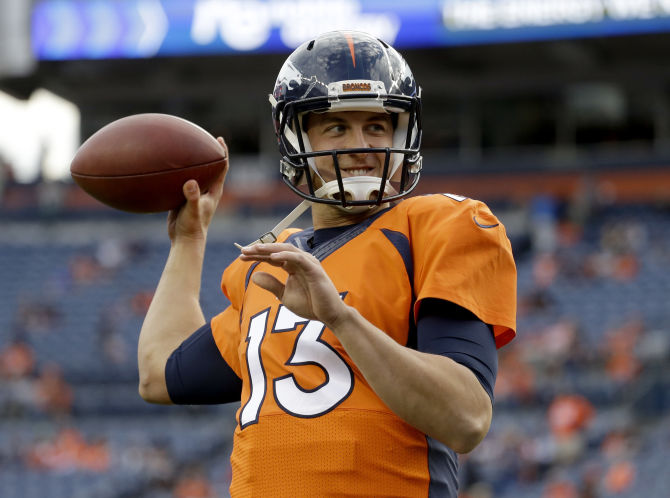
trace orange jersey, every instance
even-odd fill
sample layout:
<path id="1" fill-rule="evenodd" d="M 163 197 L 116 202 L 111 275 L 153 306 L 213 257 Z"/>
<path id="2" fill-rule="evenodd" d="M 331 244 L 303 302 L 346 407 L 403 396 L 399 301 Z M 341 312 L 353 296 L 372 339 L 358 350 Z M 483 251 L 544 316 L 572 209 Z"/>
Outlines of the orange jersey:
<path id="1" fill-rule="evenodd" d="M 254 271 L 265 271 L 284 281 L 284 271 L 267 264 L 236 260 L 223 273 L 222 288 L 232 305 L 211 320 L 214 339 L 224 359 L 242 380 L 241 404 L 231 460 L 233 473 L 231 496 L 313 497 L 318 496 L 428 496 L 434 481 L 434 466 L 445 464 L 443 446 L 407 424 L 387 408 L 365 380 L 332 332 L 320 322 L 305 320 L 288 310 L 270 293 L 253 284 L 249 278 Z M 423 298 L 437 298 L 453 302 L 473 312 L 482 321 L 493 326 L 498 348 L 514 338 L 516 305 L 516 272 L 510 245 L 503 226 L 482 202 L 455 196 L 438 194 L 407 199 L 313 250 L 346 303 L 356 308 L 367 320 L 405 346 Z M 286 231 L 281 238 L 302 245 L 305 232 Z"/>

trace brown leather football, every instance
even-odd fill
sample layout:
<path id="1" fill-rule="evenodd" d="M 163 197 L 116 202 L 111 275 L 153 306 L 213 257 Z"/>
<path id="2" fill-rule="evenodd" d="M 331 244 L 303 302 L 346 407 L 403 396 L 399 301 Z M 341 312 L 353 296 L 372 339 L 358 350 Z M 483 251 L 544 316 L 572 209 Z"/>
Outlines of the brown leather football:
<path id="1" fill-rule="evenodd" d="M 182 189 L 183 184 L 190 179 L 195 179 L 204 193 L 225 167 L 225 150 L 213 136 L 194 123 L 172 115 L 149 113 L 128 116 L 112 122 L 99 130 L 83 143 L 72 160 L 70 168 L 71 174 L 76 183 L 89 194 L 103 203 L 120 210 L 139 213 L 159 212 L 177 208 L 185 202 Z"/>

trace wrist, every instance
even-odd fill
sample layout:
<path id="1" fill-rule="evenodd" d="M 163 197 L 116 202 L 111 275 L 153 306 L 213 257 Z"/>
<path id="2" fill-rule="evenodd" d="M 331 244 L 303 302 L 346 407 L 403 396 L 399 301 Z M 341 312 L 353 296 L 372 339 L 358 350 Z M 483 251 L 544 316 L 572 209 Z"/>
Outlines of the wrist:
<path id="1" fill-rule="evenodd" d="M 181 236 L 174 239 L 171 244 L 168 259 L 168 265 L 171 267 L 175 265 L 192 268 L 194 264 L 201 267 L 205 252 L 206 242 L 205 238 L 194 238 Z"/>
<path id="2" fill-rule="evenodd" d="M 174 248 L 180 247 L 189 248 L 204 248 L 206 244 L 207 233 L 197 234 L 198 235 L 184 234 L 178 235 L 171 239 L 171 247 Z"/>
<path id="3" fill-rule="evenodd" d="M 352 326 L 360 316 L 359 312 L 353 307 L 343 303 L 343 306 L 333 318 L 328 320 L 325 324 L 331 331 L 337 335 L 341 331 L 347 330 L 352 328 Z"/>

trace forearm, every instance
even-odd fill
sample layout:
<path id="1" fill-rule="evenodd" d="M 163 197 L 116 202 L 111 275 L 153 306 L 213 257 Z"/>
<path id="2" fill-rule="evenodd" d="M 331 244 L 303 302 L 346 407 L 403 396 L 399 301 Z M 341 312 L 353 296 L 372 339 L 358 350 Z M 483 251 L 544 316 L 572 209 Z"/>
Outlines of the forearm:
<path id="1" fill-rule="evenodd" d="M 461 453 L 468 453 L 483 439 L 490 425 L 492 413 L 491 401 L 474 374 L 466 367 L 446 357 L 419 352 L 402 346 L 362 317 L 355 309 L 348 307 L 342 318 L 330 327 L 373 389 L 390 409 L 412 426 Z"/>
<path id="2" fill-rule="evenodd" d="M 165 365 L 171 353 L 192 333 L 206 322 L 199 303 L 202 267 L 205 248 L 205 240 L 182 238 L 173 243 L 164 269 L 141 329 L 138 347 L 138 362 L 140 383 L 139 387 L 140 395 L 147 401 L 158 403 L 170 403 L 164 373 Z"/>

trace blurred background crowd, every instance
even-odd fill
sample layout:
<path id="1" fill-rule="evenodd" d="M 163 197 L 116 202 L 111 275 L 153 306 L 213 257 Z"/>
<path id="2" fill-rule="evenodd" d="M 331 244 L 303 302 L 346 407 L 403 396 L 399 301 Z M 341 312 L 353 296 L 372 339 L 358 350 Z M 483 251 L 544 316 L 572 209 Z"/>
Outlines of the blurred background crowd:
<path id="1" fill-rule="evenodd" d="M 670 481 L 670 289 L 670 10 L 663 0 L 593 0 L 580 2 L 448 0 L 419 2 L 411 9 L 396 2 L 361 1 L 99 0 L 0 0 L 0 497 L 90 497 L 201 498 L 227 495 L 234 406 L 172 407 L 147 405 L 137 395 L 136 343 L 142 321 L 169 249 L 164 214 L 132 215 L 105 208 L 76 187 L 69 178 L 69 161 L 81 142 L 110 121 L 139 111 L 178 114 L 225 138 L 231 150 L 231 172 L 210 238 L 203 277 L 202 306 L 209 317 L 227 305 L 219 287 L 221 270 L 237 255 L 233 243 L 254 240 L 299 202 L 278 180 L 278 162 L 266 96 L 287 53 L 315 30 L 347 26 L 369 29 L 399 47 L 424 90 L 424 173 L 418 192 L 452 192 L 486 201 L 506 225 L 518 266 L 518 337 L 501 351 L 492 429 L 478 449 L 460 458 L 462 498 L 519 497 L 528 498 L 667 497 Z"/>

